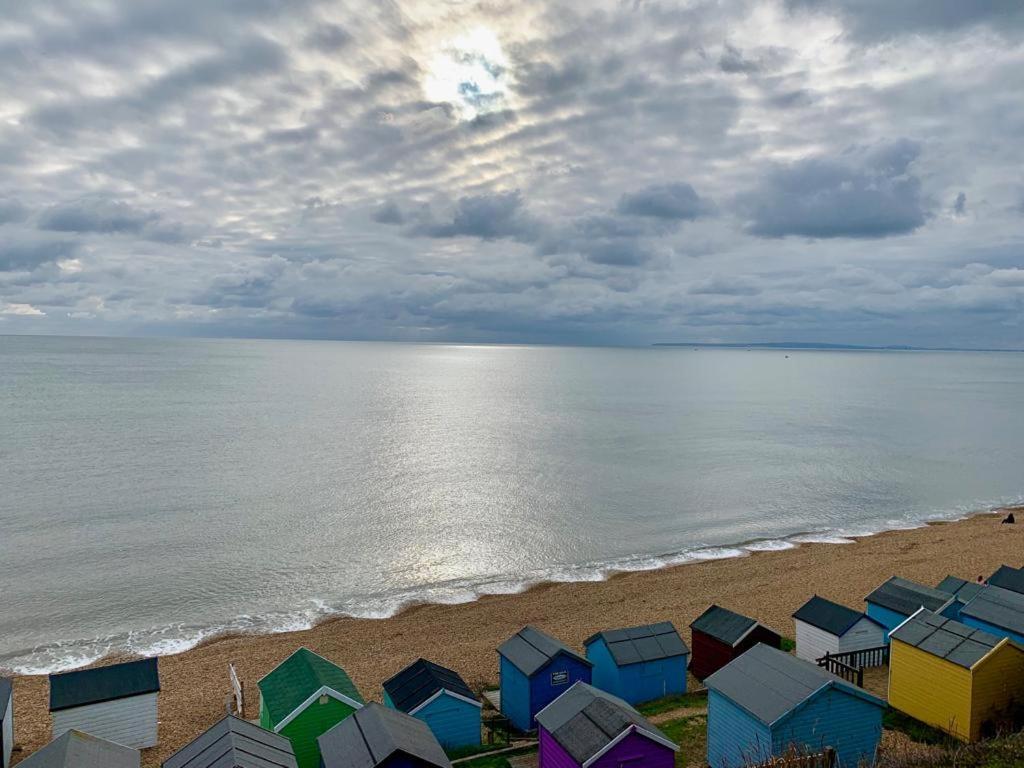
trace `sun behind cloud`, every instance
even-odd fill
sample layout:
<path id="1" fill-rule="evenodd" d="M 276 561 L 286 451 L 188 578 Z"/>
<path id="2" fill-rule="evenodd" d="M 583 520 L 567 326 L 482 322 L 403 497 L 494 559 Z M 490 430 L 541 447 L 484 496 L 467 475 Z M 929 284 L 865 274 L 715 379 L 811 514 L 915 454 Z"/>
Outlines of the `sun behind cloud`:
<path id="1" fill-rule="evenodd" d="M 480 26 L 446 41 L 433 56 L 427 66 L 423 84 L 424 95 L 428 100 L 452 105 L 461 120 L 470 120 L 482 114 L 505 108 L 508 104 L 512 74 L 508 59 L 497 36 L 490 28 Z"/>

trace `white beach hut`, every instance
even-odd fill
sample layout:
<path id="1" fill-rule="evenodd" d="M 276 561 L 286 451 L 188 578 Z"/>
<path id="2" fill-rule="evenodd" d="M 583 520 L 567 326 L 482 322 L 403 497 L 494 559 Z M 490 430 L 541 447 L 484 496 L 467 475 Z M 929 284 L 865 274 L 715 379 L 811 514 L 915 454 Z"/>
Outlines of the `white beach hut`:
<path id="1" fill-rule="evenodd" d="M 54 739 L 70 729 L 78 730 L 125 746 L 140 749 L 157 745 L 157 697 L 160 689 L 157 658 L 152 658 L 126 663 L 50 675 L 50 710 L 53 720 L 53 733 Z"/>
<path id="2" fill-rule="evenodd" d="M 883 646 L 886 641 L 886 628 L 865 614 L 817 596 L 813 597 L 794 614 L 796 642 L 796 657 L 814 662 L 828 654 L 844 653 Z"/>

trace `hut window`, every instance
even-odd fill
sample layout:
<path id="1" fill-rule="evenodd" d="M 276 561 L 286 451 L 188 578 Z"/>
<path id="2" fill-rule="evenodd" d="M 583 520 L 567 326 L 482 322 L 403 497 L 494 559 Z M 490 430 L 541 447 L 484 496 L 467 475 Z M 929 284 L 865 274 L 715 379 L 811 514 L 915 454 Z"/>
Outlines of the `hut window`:
<path id="1" fill-rule="evenodd" d="M 329 696 L 326 694 L 322 694 L 319 698 L 319 705 L 323 705 L 327 704 L 329 700 Z"/>

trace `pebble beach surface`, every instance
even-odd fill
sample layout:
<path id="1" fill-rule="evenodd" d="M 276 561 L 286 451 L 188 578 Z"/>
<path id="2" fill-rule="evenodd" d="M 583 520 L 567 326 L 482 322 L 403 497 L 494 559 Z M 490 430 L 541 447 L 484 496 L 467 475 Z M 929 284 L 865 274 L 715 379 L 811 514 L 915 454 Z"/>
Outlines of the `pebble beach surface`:
<path id="1" fill-rule="evenodd" d="M 756 618 L 791 637 L 791 613 L 814 593 L 862 609 L 865 594 L 894 573 L 932 585 L 949 573 L 970 579 L 989 574 L 1002 563 L 1020 566 L 1024 560 L 1024 525 L 1001 525 L 1002 512 L 909 530 L 886 532 L 847 544 L 805 544 L 789 550 L 756 552 L 745 557 L 691 563 L 661 570 L 618 574 L 602 582 L 543 584 L 521 594 L 488 596 L 466 605 L 418 605 L 388 619 L 333 618 L 309 630 L 281 634 L 222 637 L 160 661 L 160 745 L 143 753 L 143 766 L 153 768 L 221 717 L 229 691 L 228 664 L 235 664 L 247 692 L 247 717 L 258 716 L 257 680 L 297 647 L 305 646 L 344 666 L 367 700 L 379 699 L 381 682 L 420 655 L 458 670 L 472 687 L 497 684 L 497 645 L 528 622 L 581 649 L 583 640 L 597 630 L 671 619 L 689 641 L 688 625 L 713 601 Z M 50 720 L 47 710 L 48 685 L 46 676 L 22 676 L 15 679 L 16 763 L 49 740 Z"/>

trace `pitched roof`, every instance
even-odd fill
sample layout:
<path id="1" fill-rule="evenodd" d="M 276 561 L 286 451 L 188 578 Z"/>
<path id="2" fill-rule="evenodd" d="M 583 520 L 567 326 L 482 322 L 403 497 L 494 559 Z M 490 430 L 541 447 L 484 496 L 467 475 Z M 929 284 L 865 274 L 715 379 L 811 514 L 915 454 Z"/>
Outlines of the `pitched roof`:
<path id="1" fill-rule="evenodd" d="M 340 667 L 304 647 L 297 650 L 257 683 L 272 720 L 275 726 L 294 711 L 321 688 L 326 687 L 359 704 L 363 704 L 363 699 L 346 672 Z"/>
<path id="2" fill-rule="evenodd" d="M 657 624 L 602 631 L 591 636 L 583 643 L 588 646 L 600 639 L 604 641 L 610 652 L 616 665 L 621 666 L 681 656 L 690 653 L 688 648 L 671 622 L 662 622 Z"/>
<path id="3" fill-rule="evenodd" d="M 831 635 L 842 636 L 863 618 L 868 618 L 873 621 L 863 613 L 816 595 L 811 598 L 793 614 L 793 618 L 823 630 Z"/>
<path id="4" fill-rule="evenodd" d="M 909 616 L 922 607 L 932 611 L 937 610 L 947 602 L 952 595 L 948 593 L 900 577 L 894 576 L 875 589 L 865 598 L 866 602 L 872 603 L 891 610 L 903 615 Z"/>
<path id="5" fill-rule="evenodd" d="M 1019 569 L 1006 565 L 1002 565 L 987 579 L 987 584 L 1020 593 L 1024 593 L 1024 569 Z"/>
<path id="6" fill-rule="evenodd" d="M 536 715 L 537 722 L 566 750 L 579 765 L 583 765 L 599 755 L 627 731 L 632 728 L 672 749 L 677 748 L 664 734 L 624 701 L 582 682 L 577 682 L 563 694 Z"/>
<path id="7" fill-rule="evenodd" d="M 975 596 L 985 585 L 981 583 L 969 581 L 955 576 L 949 575 L 942 580 L 936 587 L 939 591 L 948 592 L 962 602 L 966 602 Z"/>
<path id="8" fill-rule="evenodd" d="M 527 626 L 500 645 L 497 652 L 504 657 L 527 676 L 532 675 L 560 653 L 566 654 L 588 666 L 592 666 L 591 662 L 564 644 L 531 626 Z"/>
<path id="9" fill-rule="evenodd" d="M 136 661 L 50 675 L 50 702 L 50 712 L 160 691 L 158 661 L 155 657 Z"/>
<path id="10" fill-rule="evenodd" d="M 934 613 L 921 609 L 891 633 L 890 637 L 905 643 L 933 655 L 968 669 L 991 652 L 1003 639 L 983 631 L 969 627 L 961 623 Z"/>
<path id="11" fill-rule="evenodd" d="M 324 768 L 372 768 L 380 765 L 392 755 L 398 752 L 439 768 L 450 768 L 450 761 L 425 722 L 399 711 L 371 702 L 329 730 L 318 738 Z"/>
<path id="12" fill-rule="evenodd" d="M 758 625 L 756 620 L 742 615 L 716 605 L 711 605 L 703 614 L 690 624 L 691 630 L 696 630 L 719 640 L 733 647 Z"/>
<path id="13" fill-rule="evenodd" d="M 814 664 L 763 644 L 758 644 L 710 676 L 704 683 L 708 688 L 725 696 L 764 724 L 771 726 L 788 715 L 819 692 L 830 686 L 880 706 L 886 706 L 883 701 L 825 671 Z"/>
<path id="14" fill-rule="evenodd" d="M 162 763 L 162 768 L 298 768 L 290 739 L 233 716 L 226 716 L 202 734 Z"/>
<path id="15" fill-rule="evenodd" d="M 1024 595 L 995 586 L 987 586 L 960 609 L 960 615 L 977 619 L 1005 630 L 1024 635 Z"/>
<path id="16" fill-rule="evenodd" d="M 407 713 L 411 713 L 438 693 L 444 691 L 469 699 L 479 704 L 477 697 L 457 672 L 420 658 L 383 683 L 383 687 L 395 708 Z"/>
<path id="17" fill-rule="evenodd" d="M 11 679 L 5 678 L 0 678 L 0 720 L 4 719 L 7 713 L 7 707 L 12 698 L 13 687 Z"/>
<path id="18" fill-rule="evenodd" d="M 140 768 L 140 754 L 138 750 L 120 745 L 77 730 L 69 730 L 22 761 L 19 765 L 25 768 Z"/>

